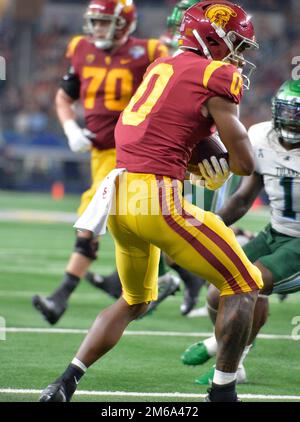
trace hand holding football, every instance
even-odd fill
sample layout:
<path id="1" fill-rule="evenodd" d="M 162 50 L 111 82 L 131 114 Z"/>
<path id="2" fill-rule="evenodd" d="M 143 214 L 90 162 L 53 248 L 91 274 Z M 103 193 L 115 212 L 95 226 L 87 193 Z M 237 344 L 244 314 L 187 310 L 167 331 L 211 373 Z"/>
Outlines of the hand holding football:
<path id="1" fill-rule="evenodd" d="M 225 158 L 228 164 L 229 158 L 228 152 L 217 134 L 215 134 L 201 140 L 196 146 L 192 152 L 192 155 L 187 168 L 188 171 L 198 176 L 201 176 L 200 170 L 198 164 L 202 162 L 206 159 L 210 162 L 210 157 L 214 156 L 218 159 Z"/>

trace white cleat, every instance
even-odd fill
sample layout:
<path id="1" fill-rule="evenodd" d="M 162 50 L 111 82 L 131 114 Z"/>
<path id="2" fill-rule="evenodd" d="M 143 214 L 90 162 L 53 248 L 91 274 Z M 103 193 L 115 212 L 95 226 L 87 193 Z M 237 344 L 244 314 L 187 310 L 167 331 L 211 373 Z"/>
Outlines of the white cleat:
<path id="1" fill-rule="evenodd" d="M 206 306 L 196 309 L 193 310 L 189 312 L 187 316 L 190 318 L 199 317 L 207 317 L 208 315 L 208 311 Z"/>

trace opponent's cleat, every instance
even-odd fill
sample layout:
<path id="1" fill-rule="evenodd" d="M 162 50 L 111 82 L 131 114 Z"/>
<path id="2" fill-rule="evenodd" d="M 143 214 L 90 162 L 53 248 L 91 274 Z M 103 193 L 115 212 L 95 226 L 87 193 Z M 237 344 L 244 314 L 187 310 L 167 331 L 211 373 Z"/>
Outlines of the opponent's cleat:
<path id="1" fill-rule="evenodd" d="M 184 352 L 181 357 L 183 364 L 188 365 L 200 365 L 204 363 L 210 359 L 211 357 L 208 353 L 207 349 L 202 341 L 197 343 L 193 344 L 188 348 Z"/>
<path id="2" fill-rule="evenodd" d="M 37 311 L 41 313 L 45 320 L 52 325 L 54 325 L 60 318 L 63 314 L 67 308 L 67 303 L 63 302 L 59 302 L 52 300 L 53 299 L 43 297 L 39 295 L 35 295 L 34 297 L 33 295 L 32 302 L 33 306 L 37 309 Z"/>
<path id="3" fill-rule="evenodd" d="M 179 284 L 180 286 L 180 280 L 177 276 L 168 273 L 163 276 L 159 278 L 159 289 L 158 298 L 156 301 L 152 301 L 149 306 L 147 312 L 140 317 L 143 317 L 150 314 L 156 309 L 158 305 L 171 295 L 175 295 L 177 291 L 181 290 L 180 289 Z"/>
<path id="4" fill-rule="evenodd" d="M 195 383 L 199 385 L 211 385 L 213 380 L 215 370 L 215 366 L 211 367 L 208 372 L 202 375 L 195 380 Z"/>
<path id="5" fill-rule="evenodd" d="M 195 383 L 199 385 L 211 385 L 213 380 L 215 370 L 215 366 L 211 367 L 208 372 L 199 377 L 195 380 Z M 242 384 L 247 382 L 246 372 L 244 366 L 242 365 L 238 368 L 237 372 L 237 376 L 236 383 L 238 384 Z"/>
<path id="6" fill-rule="evenodd" d="M 105 277 L 95 273 L 91 272 L 87 272 L 85 275 L 85 279 L 91 284 L 95 287 L 102 290 L 109 295 L 114 298 L 117 299 L 119 298 L 122 292 L 120 281 L 117 283 L 109 277 Z"/>
<path id="7" fill-rule="evenodd" d="M 65 402 L 69 401 L 66 396 L 65 390 L 62 382 L 57 382 L 59 383 L 54 383 L 49 385 L 45 390 L 43 390 L 39 399 L 39 402 Z"/>
<path id="8" fill-rule="evenodd" d="M 182 303 L 180 307 L 181 314 L 185 316 L 191 312 L 197 304 L 198 303 L 199 293 L 203 285 L 203 281 L 200 279 L 194 279 L 192 285 L 193 286 L 185 286 L 184 293 L 184 298 Z"/>

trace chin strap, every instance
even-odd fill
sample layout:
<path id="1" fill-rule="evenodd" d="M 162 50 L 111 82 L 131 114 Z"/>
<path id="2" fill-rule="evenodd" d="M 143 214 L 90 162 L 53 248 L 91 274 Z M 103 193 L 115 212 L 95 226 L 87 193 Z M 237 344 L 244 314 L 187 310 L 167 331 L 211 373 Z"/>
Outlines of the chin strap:
<path id="1" fill-rule="evenodd" d="M 203 40 L 199 34 L 197 30 L 194 29 L 192 32 L 195 37 L 203 50 L 203 52 L 207 58 L 213 60 L 213 59 L 209 50 Z"/>

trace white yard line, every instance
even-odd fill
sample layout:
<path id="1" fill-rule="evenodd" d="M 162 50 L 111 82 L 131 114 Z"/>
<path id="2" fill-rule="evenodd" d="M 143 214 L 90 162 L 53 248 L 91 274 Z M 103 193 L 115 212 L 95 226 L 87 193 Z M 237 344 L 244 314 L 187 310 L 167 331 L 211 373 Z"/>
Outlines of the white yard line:
<path id="1" fill-rule="evenodd" d="M 190 398 L 204 398 L 207 394 L 185 393 L 181 393 L 177 392 L 173 393 L 155 392 L 136 392 L 114 391 L 92 391 L 79 390 L 75 394 L 79 396 L 106 396 L 129 397 L 149 397 Z M 294 395 L 273 395 L 251 394 L 238 394 L 241 399 L 279 400 L 296 400 L 300 401 L 300 396 Z M 32 389 L 22 389 L 2 388 L 0 390 L 0 394 L 40 394 L 42 390 Z"/>
<path id="2" fill-rule="evenodd" d="M 9 327 L 4 329 L 6 333 L 19 333 L 42 334 L 86 334 L 89 330 L 81 329 L 75 329 L 53 328 L 27 328 Z M 209 337 L 214 334 L 210 332 L 185 332 L 151 331 L 132 331 L 126 330 L 124 334 L 131 336 L 157 336 L 180 337 Z M 289 335 L 265 334 L 259 334 L 257 338 L 268 340 L 291 340 L 295 341 L 295 338 Z M 4 330 L 0 328 L 0 332 Z"/>
<path id="3" fill-rule="evenodd" d="M 52 223 L 56 222 L 65 223 L 75 223 L 77 217 L 75 213 L 65 212 L 49 211 L 27 210 L 5 210 L 0 212 L 0 221 L 12 221 L 31 222 L 35 222 Z"/>

